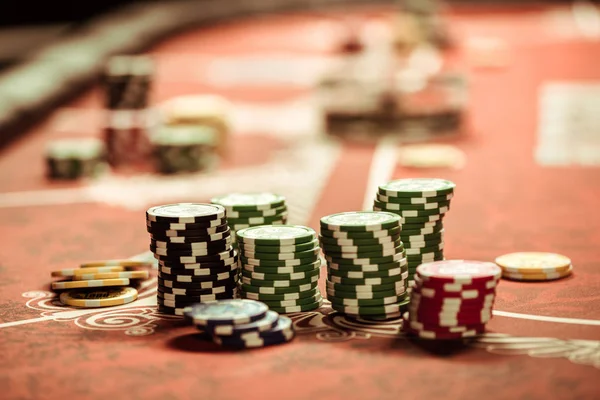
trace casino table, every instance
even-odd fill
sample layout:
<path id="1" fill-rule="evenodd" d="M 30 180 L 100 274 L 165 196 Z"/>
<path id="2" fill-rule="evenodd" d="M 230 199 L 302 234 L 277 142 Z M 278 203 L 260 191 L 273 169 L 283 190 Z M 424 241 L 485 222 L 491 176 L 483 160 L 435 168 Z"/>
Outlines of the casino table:
<path id="1" fill-rule="evenodd" d="M 318 119 L 312 111 L 312 86 L 339 44 L 338 20 L 343 17 L 385 22 L 392 10 L 387 6 L 360 7 L 320 13 L 303 11 L 245 18 L 178 33 L 149 49 L 157 64 L 153 102 L 193 93 L 217 93 L 232 101 L 235 111 L 229 150 L 216 172 L 165 177 L 146 171 L 121 169 L 95 181 L 51 182 L 44 178 L 43 145 L 52 138 L 97 135 L 102 112 L 100 90 L 95 87 L 70 103 L 56 108 L 50 116 L 2 151 L 0 159 L 0 283 L 0 326 L 2 399 L 104 398 L 157 399 L 211 398 L 359 399 L 438 398 L 592 399 L 600 397 L 600 248 L 600 168 L 573 163 L 550 165 L 539 163 L 534 154 L 539 138 L 539 89 L 545 82 L 586 82 L 599 80 L 600 41 L 579 33 L 565 6 L 524 7 L 454 6 L 446 15 L 456 47 L 453 56 L 469 77 L 469 107 L 467 128 L 461 136 L 439 140 L 459 147 L 467 157 L 463 169 L 415 169 L 397 165 L 397 142 L 388 137 L 374 143 L 358 143 L 325 137 L 317 131 Z M 198 337 L 198 331 L 177 317 L 160 314 L 156 309 L 156 277 L 141 284 L 139 300 L 119 307 L 77 309 L 61 306 L 49 286 L 51 270 L 73 267 L 86 260 L 149 257 L 144 212 L 150 205 L 185 201 L 206 202 L 214 195 L 237 191 L 273 191 L 287 196 L 291 223 L 318 228 L 320 216 L 370 207 L 377 185 L 393 178 L 436 177 L 452 180 L 458 186 L 446 222 L 446 259 L 489 260 L 512 251 L 552 251 L 571 257 L 575 272 L 569 278 L 547 282 L 500 281 L 493 317 L 485 334 L 459 343 L 413 339 L 401 332 L 401 321 L 371 322 L 346 318 L 325 305 L 314 312 L 290 314 L 298 336 L 289 344 L 245 351 L 231 351 Z M 467 37 L 492 37 L 503 42 L 501 62 L 482 68 L 467 43 Z"/>

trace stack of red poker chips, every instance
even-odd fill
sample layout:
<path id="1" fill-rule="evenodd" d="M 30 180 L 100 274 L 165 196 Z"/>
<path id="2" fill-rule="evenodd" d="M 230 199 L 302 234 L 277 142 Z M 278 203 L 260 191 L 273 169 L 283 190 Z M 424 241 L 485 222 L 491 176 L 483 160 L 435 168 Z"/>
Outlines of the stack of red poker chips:
<path id="1" fill-rule="evenodd" d="M 403 327 L 405 332 L 429 339 L 459 339 L 475 336 L 484 332 L 486 323 L 491 319 L 497 284 L 503 272 L 495 263 L 477 261 L 457 260 L 445 260 L 422 264 L 416 268 L 415 280 L 412 288 L 409 312 L 403 315 L 404 322 Z"/>

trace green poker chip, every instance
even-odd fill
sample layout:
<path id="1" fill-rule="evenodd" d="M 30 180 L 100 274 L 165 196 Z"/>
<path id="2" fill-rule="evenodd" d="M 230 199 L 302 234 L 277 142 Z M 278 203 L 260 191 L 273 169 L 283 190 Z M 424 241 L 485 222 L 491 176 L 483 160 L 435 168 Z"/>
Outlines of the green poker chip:
<path id="1" fill-rule="evenodd" d="M 273 245 L 271 246 L 263 245 L 252 245 L 241 242 L 239 248 L 245 251 L 259 253 L 297 253 L 311 250 L 315 249 L 319 247 L 319 240 L 315 240 L 310 242 L 294 245 L 280 246 Z"/>
<path id="2" fill-rule="evenodd" d="M 241 271 L 241 275 L 250 279 L 257 280 L 279 281 L 280 280 L 292 280 L 305 279 L 310 278 L 314 276 L 319 276 L 320 270 L 316 268 L 316 270 L 305 272 L 299 272 L 283 274 L 267 274 L 256 272 L 252 272 L 244 270 Z"/>
<path id="3" fill-rule="evenodd" d="M 456 186 L 453 182 L 446 180 L 434 178 L 411 178 L 407 179 L 394 180 L 378 187 L 378 192 L 383 195 L 393 197 L 419 197 L 423 198 L 443 196 L 454 192 Z"/>
<path id="4" fill-rule="evenodd" d="M 437 246 L 439 248 L 441 245 L 443 249 L 444 242 L 443 238 L 439 238 L 439 239 L 426 242 L 406 242 L 406 247 L 408 251 L 408 249 L 425 248 L 432 248 Z M 407 251 L 407 255 L 411 253 Z"/>
<path id="5" fill-rule="evenodd" d="M 384 203 L 376 201 L 374 203 L 374 209 L 382 210 L 388 212 L 392 212 L 397 214 L 403 217 L 421 217 L 425 216 L 443 214 L 449 212 L 449 207 L 445 206 L 437 208 L 423 209 L 406 209 L 398 204 L 388 203 Z"/>
<path id="6" fill-rule="evenodd" d="M 298 293 L 313 290 L 317 287 L 317 282 L 312 283 L 299 286 L 285 287 L 271 287 L 257 286 L 241 283 L 240 288 L 243 292 L 250 293 L 272 294 L 276 295 L 292 293 Z"/>
<path id="7" fill-rule="evenodd" d="M 274 311 L 280 314 L 285 314 L 298 312 L 302 312 L 311 311 L 317 309 L 323 305 L 323 301 L 322 299 L 318 301 L 310 304 L 286 307 L 269 307 L 271 311 Z"/>
<path id="8" fill-rule="evenodd" d="M 332 304 L 341 307 L 353 307 L 376 306 L 381 306 L 391 304 L 397 304 L 403 301 L 407 298 L 408 294 L 406 291 L 404 294 L 385 297 L 369 299 L 356 299 L 331 296 L 327 298 Z"/>
<path id="9" fill-rule="evenodd" d="M 332 304 L 333 309 L 339 312 L 355 316 L 370 316 L 374 315 L 380 317 L 396 317 L 400 313 L 405 311 L 410 303 L 410 298 L 405 298 L 401 302 L 382 306 L 341 306 Z"/>
<path id="10" fill-rule="evenodd" d="M 408 264 L 406 259 L 401 259 L 390 263 L 377 264 L 359 265 L 347 264 L 343 264 L 329 263 L 328 265 L 329 271 L 352 272 L 374 272 L 404 267 Z"/>
<path id="11" fill-rule="evenodd" d="M 414 205 L 428 207 L 428 204 L 432 204 L 449 203 L 454 195 L 452 194 L 438 196 L 432 197 L 400 197 L 388 196 L 377 193 L 376 200 L 387 203 L 391 203 L 400 204 L 408 206 Z"/>
<path id="12" fill-rule="evenodd" d="M 347 292 L 351 293 L 364 292 L 388 291 L 397 290 L 402 288 L 406 288 L 406 283 L 401 281 L 393 283 L 374 285 L 366 285 L 344 284 L 334 283 L 327 280 L 326 283 L 326 288 L 329 290 L 334 290 L 340 292 Z"/>
<path id="13" fill-rule="evenodd" d="M 321 262 L 322 261 L 318 260 L 314 262 L 309 264 L 303 264 L 295 266 L 281 267 L 265 267 L 253 265 L 245 264 L 241 264 L 241 270 L 250 272 L 254 272 L 266 274 L 289 274 L 303 272 L 320 271 Z"/>
<path id="14" fill-rule="evenodd" d="M 322 227 L 320 231 L 321 236 L 325 237 L 341 239 L 374 239 L 391 237 L 397 235 L 401 232 L 401 228 L 402 227 L 398 226 L 393 228 L 384 230 L 377 231 L 363 232 L 346 232 L 330 230 Z"/>
<path id="15" fill-rule="evenodd" d="M 382 238 L 366 239 L 355 239 L 351 238 L 345 239 L 330 237 L 319 235 L 319 242 L 324 246 L 365 246 L 380 245 L 384 245 L 395 242 L 400 240 L 400 236 L 398 233 L 397 235 L 381 237 Z"/>
<path id="16" fill-rule="evenodd" d="M 242 225 L 250 225 L 254 226 L 259 225 L 269 225 L 274 222 L 286 220 L 288 215 L 287 211 L 280 214 L 272 216 L 261 217 L 239 218 L 228 218 L 227 220 L 229 225 L 237 226 Z"/>
<path id="17" fill-rule="evenodd" d="M 305 306 L 313 304 L 322 301 L 322 297 L 320 293 L 319 293 L 314 296 L 299 299 L 291 300 L 260 300 L 265 304 L 271 309 L 274 308 L 282 308 L 300 306 Z"/>
<path id="18" fill-rule="evenodd" d="M 325 253 L 331 252 L 336 253 L 348 253 L 371 252 L 380 252 L 393 249 L 397 247 L 402 246 L 402 242 L 398 239 L 398 240 L 384 244 L 365 245 L 355 246 L 346 245 L 344 246 L 335 245 L 322 243 L 322 248 Z"/>
<path id="19" fill-rule="evenodd" d="M 296 287 L 309 284 L 316 283 L 318 280 L 318 275 L 307 278 L 292 280 L 267 280 L 253 279 L 245 277 L 241 277 L 241 282 L 248 285 L 262 287 Z"/>
<path id="20" fill-rule="evenodd" d="M 434 215 L 423 217 L 402 217 L 403 219 L 403 223 L 409 224 L 416 224 L 431 223 L 443 220 L 444 214 L 439 214 L 441 215 Z"/>
<path id="21" fill-rule="evenodd" d="M 373 271 L 342 271 L 335 269 L 328 269 L 328 275 L 343 278 L 363 279 L 370 278 L 380 278 L 389 277 L 400 276 L 408 270 L 407 266 L 399 266 L 396 268 Z"/>
<path id="22" fill-rule="evenodd" d="M 444 236 L 444 230 L 442 229 L 441 231 L 434 233 L 418 235 L 403 234 L 399 236 L 403 243 L 404 242 L 425 242 L 429 241 L 442 240 Z"/>
<path id="23" fill-rule="evenodd" d="M 327 276 L 328 281 L 335 284 L 349 285 L 366 286 L 384 285 L 391 284 L 400 283 L 404 281 L 405 277 L 402 274 L 394 276 L 388 277 L 359 278 L 348 278 L 330 275 Z"/>
<path id="24" fill-rule="evenodd" d="M 354 212 L 347 212 L 335 214 L 323 217 L 320 221 L 321 230 L 325 229 L 331 231 L 352 232 L 368 232 L 383 231 L 399 227 L 400 223 L 400 217 L 392 213 L 368 211 L 358 211 Z"/>
<path id="25" fill-rule="evenodd" d="M 267 260 L 251 258 L 247 258 L 242 253 L 239 257 L 241 263 L 246 264 L 265 267 L 282 267 L 297 266 L 316 263 L 315 262 L 319 259 L 318 256 L 312 256 L 309 258 L 298 259 L 282 260 Z"/>
<path id="26" fill-rule="evenodd" d="M 445 246 L 444 243 L 437 243 L 426 247 L 418 245 L 406 249 L 406 254 L 409 255 L 419 255 L 428 253 L 432 253 L 439 252 L 443 250 Z"/>
<path id="27" fill-rule="evenodd" d="M 241 297 L 255 300 L 260 301 L 279 301 L 296 300 L 314 297 L 321 294 L 318 288 L 315 288 L 310 290 L 305 291 L 288 293 L 282 294 L 268 294 L 248 292 L 241 291 Z"/>
<path id="28" fill-rule="evenodd" d="M 353 252 L 341 253 L 326 251 L 324 252 L 326 256 L 331 258 L 348 259 L 354 259 L 359 258 L 363 259 L 372 258 L 377 258 L 391 256 L 404 252 L 403 244 L 394 248 L 376 251 L 368 252 Z"/>
<path id="29" fill-rule="evenodd" d="M 228 211 L 244 211 L 248 212 L 268 210 L 284 206 L 285 204 L 285 197 L 271 193 L 233 193 L 223 196 L 215 197 L 211 199 L 212 203 L 221 205 Z"/>
<path id="30" fill-rule="evenodd" d="M 251 211 L 231 211 L 226 209 L 226 218 L 234 220 L 241 220 L 250 218 L 261 217 L 269 217 L 280 216 L 288 213 L 286 205 L 274 208 L 265 210 Z"/>
<path id="31" fill-rule="evenodd" d="M 286 260 L 301 259 L 305 259 L 313 257 L 317 257 L 320 253 L 320 248 L 316 247 L 311 250 L 307 250 L 295 253 L 261 253 L 257 252 L 255 253 L 247 251 L 243 249 L 240 254 L 248 258 L 253 258 L 263 260 Z"/>
<path id="32" fill-rule="evenodd" d="M 392 256 L 388 256 L 371 258 L 354 258 L 350 259 L 325 256 L 325 258 L 329 263 L 340 264 L 362 265 L 373 264 L 383 264 L 395 262 L 405 258 L 404 252 L 396 254 Z"/>
<path id="33" fill-rule="evenodd" d="M 444 228 L 442 221 L 438 221 L 436 224 L 432 225 L 424 226 L 421 224 L 414 225 L 410 225 L 404 224 L 403 227 L 402 234 L 410 236 L 421 235 L 426 235 L 433 234 L 441 232 Z"/>
<path id="34" fill-rule="evenodd" d="M 444 256 L 443 251 L 442 252 L 428 253 L 417 255 L 406 256 L 410 268 L 411 263 L 417 262 L 424 263 L 424 262 L 437 261 L 442 260 Z"/>
<path id="35" fill-rule="evenodd" d="M 238 242 L 255 246 L 262 245 L 268 245 L 281 246 L 301 244 L 313 241 L 317 238 L 316 232 L 312 229 L 308 227 L 296 225 L 274 225 L 270 226 L 258 226 L 245 228 L 236 232 Z"/>

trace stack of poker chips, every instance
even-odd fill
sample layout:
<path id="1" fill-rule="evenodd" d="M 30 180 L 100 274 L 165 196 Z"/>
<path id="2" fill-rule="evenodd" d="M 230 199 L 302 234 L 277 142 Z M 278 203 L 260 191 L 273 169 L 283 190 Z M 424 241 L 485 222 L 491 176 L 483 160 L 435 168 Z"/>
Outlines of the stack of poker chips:
<path id="1" fill-rule="evenodd" d="M 321 230 L 320 239 L 327 263 L 327 297 L 333 309 L 349 316 L 380 320 L 399 317 L 408 303 L 407 291 L 408 281 L 407 261 L 400 235 L 401 229 L 400 218 L 394 213 L 365 211 L 363 212 L 347 212 L 323 217 L 320 222 Z"/>
<path id="2" fill-rule="evenodd" d="M 102 141 L 92 138 L 78 138 L 76 139 L 63 139 L 50 142 L 47 147 L 46 152 L 47 176 L 51 179 L 59 179 L 70 180 L 88 177 L 93 177 L 101 173 L 106 170 L 106 156 L 104 144 Z"/>
<path id="3" fill-rule="evenodd" d="M 234 193 L 223 196 L 215 197 L 210 201 L 214 204 L 218 204 L 225 207 L 229 226 L 235 239 L 235 235 L 238 230 L 261 225 L 282 225 L 287 223 L 288 213 L 285 197 L 276 194 L 275 193 Z"/>
<path id="4" fill-rule="evenodd" d="M 155 162 L 157 171 L 164 173 L 193 172 L 207 170 L 211 169 L 215 165 L 217 160 L 215 152 L 215 146 L 217 137 L 217 133 L 215 129 L 204 126 L 161 126 L 152 134 L 151 139 L 153 150 L 153 155 Z"/>
<path id="5" fill-rule="evenodd" d="M 242 349 L 262 347 L 290 342 L 295 336 L 292 320 L 269 309 L 267 305 L 257 301 L 245 299 L 219 301 L 205 304 L 195 304 L 186 308 L 184 315 L 190 320 L 202 331 L 208 334 L 215 343 L 223 346 Z"/>
<path id="6" fill-rule="evenodd" d="M 148 132 L 156 125 L 156 121 L 150 112 L 143 111 L 121 110 L 116 110 L 108 113 L 106 121 L 103 129 L 104 139 L 107 151 L 107 157 L 110 164 L 114 166 L 136 163 L 145 162 L 150 152 L 151 146 Z"/>
<path id="7" fill-rule="evenodd" d="M 406 250 L 409 274 L 409 280 L 413 279 L 416 267 L 422 263 L 440 260 L 444 260 L 444 235 L 443 218 L 449 209 L 455 186 L 453 182 L 441 179 L 421 178 L 395 180 L 380 186 L 374 202 L 374 210 L 394 213 L 402 217 L 402 230 L 400 236 Z"/>
<path id="8" fill-rule="evenodd" d="M 267 225 L 247 228 L 238 231 L 237 237 L 239 249 L 239 260 L 241 272 L 241 297 L 262 301 L 272 310 L 282 314 L 294 312 L 309 311 L 319 308 L 323 301 L 318 286 L 321 262 L 319 257 L 320 249 L 315 231 L 305 226 L 281 225 Z"/>
<path id="9" fill-rule="evenodd" d="M 447 260 L 421 264 L 417 269 L 410 297 L 409 312 L 404 315 L 403 327 L 405 332 L 429 339 L 459 339 L 475 336 L 484 332 L 486 323 L 491 319 L 496 287 L 502 273 L 500 268 L 493 263 L 487 262 L 459 260 Z"/>
<path id="10" fill-rule="evenodd" d="M 61 292 L 59 298 L 64 305 L 91 308 L 123 305 L 135 301 L 138 295 L 137 289 L 127 286 L 139 280 L 149 279 L 149 273 L 147 269 L 151 266 L 149 262 L 129 260 L 106 260 L 81 264 L 79 268 L 51 271 L 51 277 L 66 278 L 60 281 L 52 282 L 52 289 Z"/>
<path id="11" fill-rule="evenodd" d="M 106 108 L 110 110 L 124 110 L 145 109 L 148 105 L 149 94 L 154 70 L 154 66 L 152 60 L 146 56 L 134 56 L 120 55 L 110 58 L 105 68 L 103 80 L 106 93 Z"/>
<path id="12" fill-rule="evenodd" d="M 561 279 L 571 275 L 573 268 L 571 261 L 568 257 L 557 253 L 539 252 L 517 252 L 500 256 L 496 258 L 495 262 L 502 270 L 502 277 L 508 279 L 522 281 L 547 281 Z"/>
<path id="13" fill-rule="evenodd" d="M 233 298 L 236 293 L 237 275 L 237 255 L 231 245 L 232 241 L 225 215 L 225 209 L 219 205 L 198 203 L 180 203 L 152 207 L 146 211 L 147 229 L 151 237 L 150 249 L 158 261 L 158 286 L 157 301 L 160 311 L 181 316 L 185 307 L 195 303 Z"/>

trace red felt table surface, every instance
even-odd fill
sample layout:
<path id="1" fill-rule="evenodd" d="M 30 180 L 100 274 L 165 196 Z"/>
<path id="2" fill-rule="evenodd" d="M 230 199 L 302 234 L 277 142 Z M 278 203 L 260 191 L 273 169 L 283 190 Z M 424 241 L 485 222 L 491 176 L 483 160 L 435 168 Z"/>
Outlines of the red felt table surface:
<path id="1" fill-rule="evenodd" d="M 467 164 L 460 170 L 413 170 L 396 166 L 392 177 L 431 176 L 453 180 L 458 185 L 445 226 L 445 258 L 489 260 L 510 251 L 556 251 L 572 258 L 574 275 L 556 282 L 528 283 L 501 281 L 489 333 L 462 346 L 411 340 L 399 333 L 400 322 L 378 323 L 352 322 L 328 309 L 293 315 L 298 336 L 291 344 L 244 352 L 228 351 L 198 338 L 193 327 L 155 312 L 155 280 L 140 290 L 140 300 L 120 308 L 76 310 L 58 305 L 49 290 L 50 270 L 75 266 L 84 260 L 131 257 L 146 250 L 149 242 L 144 226 L 144 207 L 158 201 L 157 190 L 181 191 L 181 201 L 208 201 L 208 195 L 151 178 L 148 185 L 131 173 L 114 175 L 119 185 L 95 186 L 90 183 L 54 183 L 44 180 L 43 147 L 47 140 L 69 134 L 96 135 L 100 94 L 92 90 L 2 152 L 0 159 L 0 339 L 2 399 L 104 398 L 155 399 L 213 398 L 356 399 L 419 398 L 598 398 L 600 357 L 600 211 L 600 169 L 596 167 L 543 167 L 533 157 L 537 129 L 538 87 L 545 81 L 599 80 L 598 58 L 600 42 L 572 35 L 565 39 L 548 25 L 554 9 L 538 7 L 529 9 L 453 9 L 449 16 L 458 46 L 455 57 L 470 72 L 470 108 L 467 134 L 451 142 L 466 152 Z M 162 42 L 151 51 L 159 63 L 154 101 L 159 102 L 173 96 L 205 91 L 223 94 L 233 101 L 272 108 L 311 92 L 303 85 L 219 86 L 197 79 L 207 60 L 280 54 L 299 59 L 326 57 L 333 49 L 314 32 L 326 32 L 331 15 L 297 13 L 293 15 L 263 17 L 185 33 Z M 298 211 L 297 220 L 317 229 L 321 215 L 362 208 L 378 145 L 341 144 L 321 185 Z M 297 143 L 262 130 L 233 133 L 230 156 L 222 164 L 223 181 L 212 183 L 234 190 L 235 173 L 263 166 Z M 470 69 L 463 43 L 467 35 L 492 36 L 505 41 L 510 57 L 505 68 Z M 139 202 L 120 202 L 119 190 L 130 183 L 140 189 Z M 381 18 L 388 10 L 357 11 L 357 17 Z"/>

